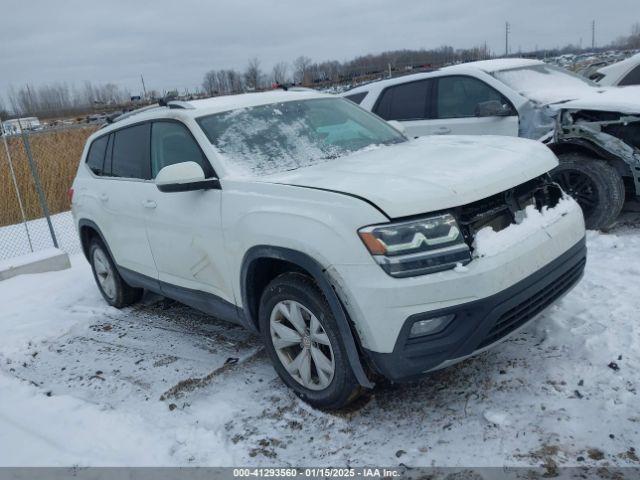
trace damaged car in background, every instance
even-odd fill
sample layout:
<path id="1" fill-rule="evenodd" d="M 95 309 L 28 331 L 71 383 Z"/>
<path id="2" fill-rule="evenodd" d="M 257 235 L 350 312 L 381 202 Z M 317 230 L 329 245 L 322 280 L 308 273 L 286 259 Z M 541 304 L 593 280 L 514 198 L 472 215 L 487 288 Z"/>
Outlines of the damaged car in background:
<path id="1" fill-rule="evenodd" d="M 375 82 L 347 91 L 344 96 L 387 120 L 400 122 L 402 129 L 410 136 L 453 134 L 489 134 L 518 136 L 542 141 L 557 154 L 561 163 L 552 173 L 554 179 L 581 204 L 588 229 L 603 229 L 613 225 L 626 199 L 640 196 L 640 87 L 602 87 L 587 79 L 537 60 L 517 59 L 495 59 L 451 66 L 434 71 Z"/>

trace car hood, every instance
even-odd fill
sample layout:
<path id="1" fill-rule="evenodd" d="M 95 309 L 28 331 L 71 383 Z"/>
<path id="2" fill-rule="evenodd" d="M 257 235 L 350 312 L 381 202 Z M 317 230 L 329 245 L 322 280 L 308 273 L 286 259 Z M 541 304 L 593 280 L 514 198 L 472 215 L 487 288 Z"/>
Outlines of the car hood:
<path id="1" fill-rule="evenodd" d="M 539 104 L 544 105 L 556 110 L 565 109 L 584 109 L 601 111 L 616 112 L 627 114 L 640 114 L 640 86 L 614 87 L 594 87 L 585 85 L 579 88 L 569 88 L 565 87 L 553 88 L 542 88 L 522 93 L 524 96 Z"/>
<path id="2" fill-rule="evenodd" d="M 591 87 L 588 89 L 582 89 L 578 91 L 573 95 L 565 93 L 565 101 L 550 104 L 551 107 L 566 109 L 582 109 L 602 111 L 618 112 L 626 114 L 640 114 L 640 86 L 628 86 L 626 87 Z"/>
<path id="3" fill-rule="evenodd" d="M 286 172 L 260 177 L 259 181 L 335 191 L 363 198 L 373 203 L 391 218 L 396 218 L 445 209 L 480 200 L 525 182 L 550 170 L 557 165 L 557 158 L 546 146 L 530 140 L 495 136 L 452 136 L 444 137 L 430 136 L 390 146 L 382 146 L 358 152 L 330 161 Z"/>

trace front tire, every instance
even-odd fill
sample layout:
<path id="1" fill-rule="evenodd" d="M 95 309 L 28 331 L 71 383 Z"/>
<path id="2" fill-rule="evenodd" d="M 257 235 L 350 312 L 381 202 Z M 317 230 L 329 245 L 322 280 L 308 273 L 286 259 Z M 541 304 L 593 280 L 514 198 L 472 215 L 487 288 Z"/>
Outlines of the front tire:
<path id="1" fill-rule="evenodd" d="M 623 179 L 616 169 L 605 161 L 594 158 L 575 152 L 559 154 L 560 165 L 551 172 L 551 176 L 562 188 L 566 193 L 574 198 L 582 208 L 587 229 L 606 229 L 614 223 L 621 211 L 625 200 L 625 191 Z"/>
<path id="2" fill-rule="evenodd" d="M 360 392 L 360 388 L 351 368 L 333 315 L 326 299 L 313 279 L 304 274 L 289 272 L 276 277 L 265 289 L 261 298 L 259 312 L 260 328 L 268 354 L 278 375 L 299 397 L 314 407 L 326 409 L 338 409 L 347 405 L 357 398 Z"/>
<path id="3" fill-rule="evenodd" d="M 108 250 L 102 241 L 95 237 L 91 242 L 89 249 L 89 258 L 95 281 L 104 299 L 112 306 L 118 308 L 122 308 L 130 305 L 136 302 L 142 297 L 143 289 L 136 288 L 132 287 L 125 282 L 120 275 L 110 255 Z"/>

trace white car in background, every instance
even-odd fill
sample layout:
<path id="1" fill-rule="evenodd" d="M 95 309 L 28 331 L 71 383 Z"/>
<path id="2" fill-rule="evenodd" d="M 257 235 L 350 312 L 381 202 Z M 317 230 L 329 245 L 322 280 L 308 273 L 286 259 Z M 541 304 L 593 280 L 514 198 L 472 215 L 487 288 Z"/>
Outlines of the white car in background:
<path id="1" fill-rule="evenodd" d="M 144 288 L 260 333 L 277 373 L 301 398 L 318 407 L 338 408 L 352 401 L 364 387 L 373 387 L 368 372 L 376 372 L 398 382 L 450 365 L 497 343 L 527 324 L 580 280 L 586 260 L 584 221 L 579 206 L 549 179 L 548 172 L 558 164 L 554 154 L 538 142 L 502 137 L 425 138 L 411 141 L 381 119 L 343 99 L 321 93 L 275 91 L 173 103 L 125 115 L 89 137 L 73 186 L 72 209 L 84 251 L 105 301 L 119 309 L 139 300 Z"/>
<path id="2" fill-rule="evenodd" d="M 588 77 L 602 86 L 623 86 L 640 85 L 640 53 L 626 59 L 601 68 Z"/>
<path id="3" fill-rule="evenodd" d="M 367 84 L 345 92 L 343 96 L 387 120 L 400 122 L 408 136 L 486 134 L 516 136 L 544 141 L 558 156 L 561 164 L 553 173 L 554 179 L 581 204 L 588 228 L 606 228 L 614 222 L 622 208 L 626 196 L 640 196 L 640 87 L 600 87 L 590 80 L 536 60 L 518 59 L 497 59 L 456 65 L 425 73 L 414 74 Z"/>

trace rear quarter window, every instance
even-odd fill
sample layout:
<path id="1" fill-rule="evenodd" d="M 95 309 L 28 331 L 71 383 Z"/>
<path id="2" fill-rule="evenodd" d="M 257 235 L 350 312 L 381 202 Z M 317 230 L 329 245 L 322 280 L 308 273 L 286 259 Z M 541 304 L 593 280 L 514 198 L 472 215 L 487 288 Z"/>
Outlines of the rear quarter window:
<path id="1" fill-rule="evenodd" d="M 87 165 L 94 174 L 100 176 L 104 175 L 104 164 L 105 156 L 108 140 L 108 134 L 93 141 L 90 145 L 86 160 Z"/>

